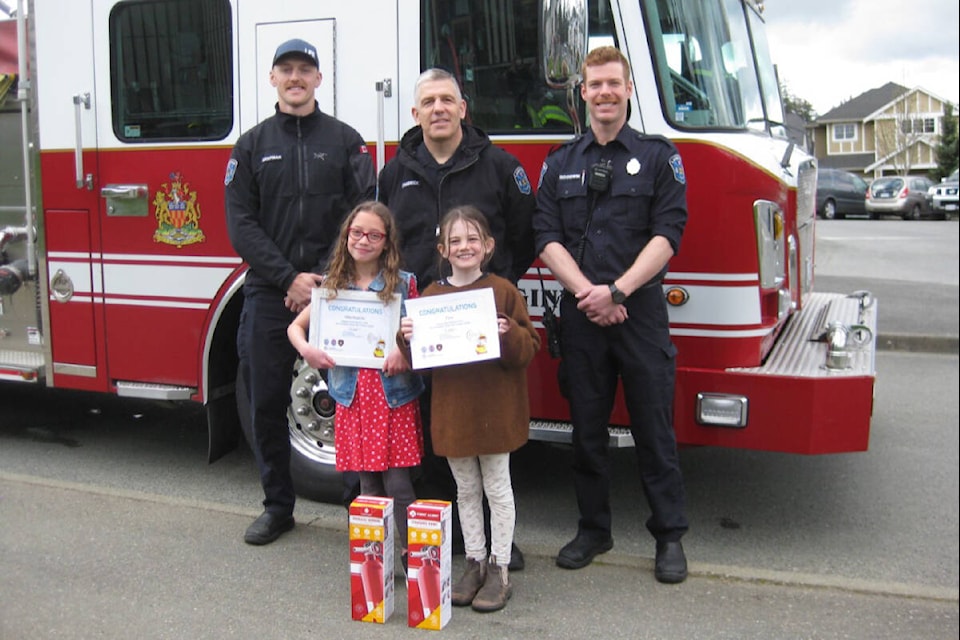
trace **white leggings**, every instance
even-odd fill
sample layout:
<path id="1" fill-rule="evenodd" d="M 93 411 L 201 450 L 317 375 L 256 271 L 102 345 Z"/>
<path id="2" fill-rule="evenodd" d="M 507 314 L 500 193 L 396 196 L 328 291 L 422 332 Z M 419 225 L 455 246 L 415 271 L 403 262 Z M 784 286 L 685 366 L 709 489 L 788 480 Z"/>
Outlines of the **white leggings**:
<path id="1" fill-rule="evenodd" d="M 489 504 L 491 517 L 491 553 L 498 565 L 507 566 L 510 561 L 516 518 L 515 505 L 510 474 L 510 453 L 447 459 L 457 485 L 457 500 L 466 556 L 479 561 L 486 559 L 486 544 L 482 498 L 485 492 Z"/>

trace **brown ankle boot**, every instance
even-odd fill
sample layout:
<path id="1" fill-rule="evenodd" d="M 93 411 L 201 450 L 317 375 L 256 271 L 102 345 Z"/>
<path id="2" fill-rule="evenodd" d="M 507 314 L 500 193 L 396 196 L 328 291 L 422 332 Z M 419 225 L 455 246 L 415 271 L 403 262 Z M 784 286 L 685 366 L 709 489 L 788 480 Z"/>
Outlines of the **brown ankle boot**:
<path id="1" fill-rule="evenodd" d="M 509 580 L 507 565 L 500 566 L 495 563 L 495 559 L 492 555 L 487 565 L 486 577 L 483 585 L 472 600 L 472 608 L 479 612 L 490 612 L 502 609 L 510 598 L 512 594 L 512 586 Z"/>
<path id="2" fill-rule="evenodd" d="M 487 560 L 479 561 L 471 558 L 466 559 L 467 564 L 464 572 L 458 581 L 452 587 L 451 601 L 454 606 L 466 606 L 471 604 L 484 582 L 487 571 Z"/>

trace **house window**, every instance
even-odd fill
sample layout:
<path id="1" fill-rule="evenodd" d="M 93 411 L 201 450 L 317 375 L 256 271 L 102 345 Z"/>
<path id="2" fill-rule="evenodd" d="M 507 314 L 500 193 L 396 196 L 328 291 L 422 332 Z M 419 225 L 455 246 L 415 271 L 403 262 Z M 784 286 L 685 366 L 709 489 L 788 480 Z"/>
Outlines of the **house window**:
<path id="1" fill-rule="evenodd" d="M 833 130 L 833 139 L 836 141 L 855 140 L 857 137 L 856 127 L 854 123 L 844 123 L 840 124 L 834 124 L 832 128 Z"/>
<path id="2" fill-rule="evenodd" d="M 920 134 L 931 134 L 936 132 L 936 122 L 934 118 L 923 118 L 919 119 L 906 119 L 901 122 L 901 129 L 902 133 L 907 134 L 913 133 Z"/>

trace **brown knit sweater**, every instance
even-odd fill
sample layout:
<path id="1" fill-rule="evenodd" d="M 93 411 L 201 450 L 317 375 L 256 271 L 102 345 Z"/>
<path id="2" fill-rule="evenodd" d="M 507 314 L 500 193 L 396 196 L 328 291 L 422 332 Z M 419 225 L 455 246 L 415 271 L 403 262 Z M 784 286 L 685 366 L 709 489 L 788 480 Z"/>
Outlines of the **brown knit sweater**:
<path id="1" fill-rule="evenodd" d="M 528 441 L 530 415 L 526 369 L 540 347 L 540 337 L 529 318 L 524 298 L 515 285 L 506 279 L 494 274 L 486 274 L 464 288 L 438 282 L 430 284 L 422 295 L 426 296 L 489 288 L 493 289 L 498 316 L 510 320 L 510 329 L 500 337 L 501 358 L 474 363 L 441 367 L 432 370 L 431 431 L 434 454 L 446 457 L 463 457 L 512 452 Z"/>

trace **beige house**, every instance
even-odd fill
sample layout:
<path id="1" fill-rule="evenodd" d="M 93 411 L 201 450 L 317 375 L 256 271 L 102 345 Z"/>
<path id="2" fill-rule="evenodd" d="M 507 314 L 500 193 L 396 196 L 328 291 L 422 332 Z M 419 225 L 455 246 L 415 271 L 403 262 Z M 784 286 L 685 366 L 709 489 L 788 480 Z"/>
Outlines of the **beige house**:
<path id="1" fill-rule="evenodd" d="M 943 127 L 944 107 L 948 102 L 919 87 L 909 89 L 892 82 L 879 88 L 873 89 L 851 99 L 821 116 L 808 127 L 812 130 L 815 154 L 820 167 L 842 169 L 860 175 L 869 181 L 883 175 L 925 175 L 937 166 L 936 147 Z M 958 110 L 954 104 L 954 115 Z"/>

